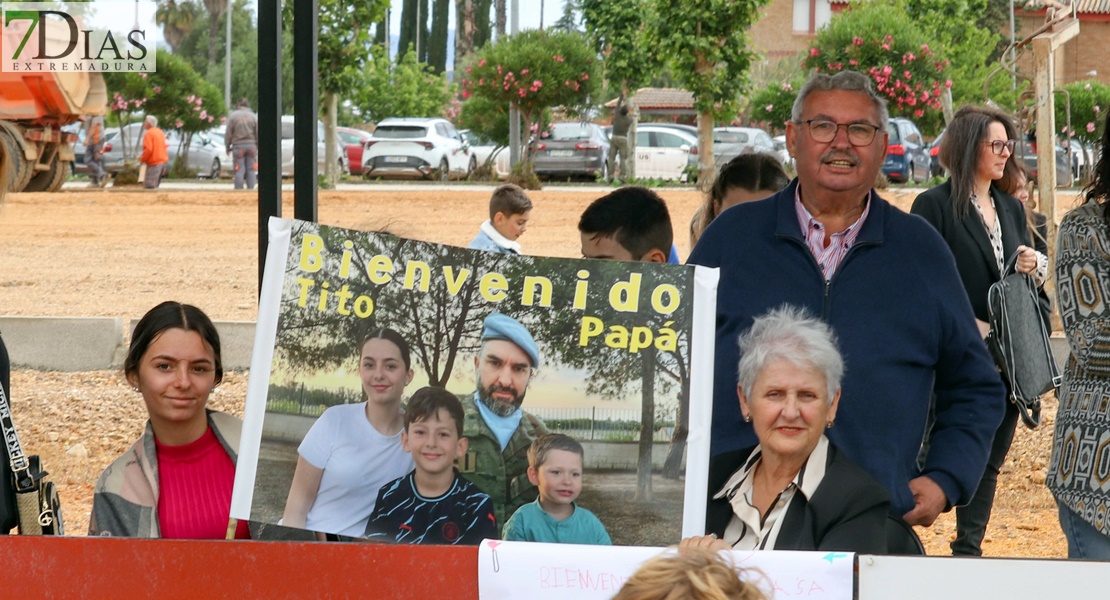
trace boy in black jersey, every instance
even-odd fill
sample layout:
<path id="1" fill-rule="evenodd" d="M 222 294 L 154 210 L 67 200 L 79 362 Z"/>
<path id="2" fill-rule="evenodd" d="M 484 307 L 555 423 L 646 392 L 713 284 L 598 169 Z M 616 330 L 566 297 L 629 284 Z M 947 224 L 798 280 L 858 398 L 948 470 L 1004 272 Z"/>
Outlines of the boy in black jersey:
<path id="1" fill-rule="evenodd" d="M 402 434 L 402 447 L 414 457 L 415 469 L 407 475 L 384 485 L 379 491 L 375 507 L 367 526 L 365 537 L 373 541 L 421 544 L 457 545 L 462 544 L 476 545 L 486 538 L 496 539 L 498 530 L 490 497 L 458 474 L 454 466 L 455 459 L 465 455 L 468 442 L 462 435 L 464 414 L 462 405 L 455 395 L 441 388 L 426 387 L 416 391 L 405 410 L 405 429 Z"/>

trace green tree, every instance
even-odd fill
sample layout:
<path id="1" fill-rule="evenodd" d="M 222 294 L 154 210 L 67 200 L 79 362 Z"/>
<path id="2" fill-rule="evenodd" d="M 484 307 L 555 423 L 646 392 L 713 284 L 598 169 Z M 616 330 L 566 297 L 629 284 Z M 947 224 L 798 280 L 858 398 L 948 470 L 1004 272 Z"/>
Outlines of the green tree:
<path id="1" fill-rule="evenodd" d="M 436 74 L 431 66 L 417 62 L 414 51 L 399 54 L 397 63 L 393 63 L 386 58 L 383 47 L 375 46 L 372 51 L 373 57 L 364 68 L 361 86 L 351 99 L 366 120 L 377 122 L 390 117 L 429 117 L 440 116 L 453 93 L 444 74 Z"/>
<path id="2" fill-rule="evenodd" d="M 590 100 L 597 83 L 597 60 L 582 34 L 557 31 L 527 30 L 516 35 L 508 36 L 476 53 L 471 63 L 465 68 L 462 83 L 464 100 L 473 96 L 480 96 L 500 105 L 516 107 L 520 112 L 525 130 L 542 129 L 542 112 L 549 107 L 562 106 L 570 117 L 580 115 L 590 106 Z M 532 173 L 530 145 L 527 145 L 522 169 L 526 178 Z"/>
<path id="3" fill-rule="evenodd" d="M 887 99 L 890 115 L 910 117 L 920 121 L 930 112 L 935 116 L 941 114 L 943 91 L 953 84 L 947 77 L 948 60 L 934 51 L 935 40 L 926 36 L 919 24 L 894 2 L 881 2 L 853 4 L 851 10 L 839 14 L 815 37 L 803 62 L 804 67 L 818 72 L 833 73 L 846 69 L 859 71 L 869 75 L 875 83 L 876 91 Z"/>
<path id="4" fill-rule="evenodd" d="M 804 77 L 799 77 L 792 81 L 779 83 L 771 83 L 753 92 L 749 98 L 747 121 L 751 126 L 764 129 L 775 135 L 783 134 L 785 130 L 785 123 L 791 119 L 791 112 L 797 93 L 804 81 Z"/>
<path id="5" fill-rule="evenodd" d="M 444 73 L 446 69 L 448 34 L 448 12 L 450 0 L 433 0 L 432 13 L 432 26 L 428 41 L 428 54 L 427 62 L 433 69 L 435 73 Z"/>
<path id="6" fill-rule="evenodd" d="M 421 62 L 427 62 L 429 40 L 428 21 L 429 13 L 428 0 L 403 0 L 402 7 L 400 35 L 399 40 L 399 53 L 403 53 L 407 49 L 414 48 L 417 54 L 417 60 Z"/>
<path id="7" fill-rule="evenodd" d="M 381 19 L 388 5 L 388 0 L 367 0 L 351 3 L 340 0 L 318 0 L 318 38 L 317 45 L 318 67 L 318 85 L 322 101 L 321 114 L 324 123 L 325 139 L 325 176 L 333 185 L 338 177 L 338 149 L 336 133 L 340 97 L 349 98 L 364 86 L 362 80 L 366 63 L 371 60 L 371 50 L 375 47 L 371 39 L 372 29 Z M 292 32 L 293 18 L 292 2 L 287 2 L 283 9 L 283 22 L 286 32 Z"/>
<path id="8" fill-rule="evenodd" d="M 650 46 L 659 58 L 667 60 L 680 85 L 693 93 L 698 114 L 699 160 L 699 181 L 703 188 L 711 184 L 713 167 L 712 132 L 715 117 L 736 114 L 741 93 L 748 84 L 748 70 L 754 57 L 748 45 L 745 33 L 758 17 L 758 11 L 769 0 L 734 0 L 727 2 L 716 0 L 649 0 L 649 22 L 648 27 Z"/>
<path id="9" fill-rule="evenodd" d="M 1061 135 L 1066 139 L 1075 138 L 1084 143 L 1085 164 L 1091 165 L 1097 157 L 1091 155 L 1086 151 L 1093 145 L 1097 145 L 1101 140 L 1101 135 L 1105 124 L 1107 111 L 1110 111 L 1110 86 L 1094 80 L 1069 83 L 1062 88 L 1068 92 L 1070 100 L 1071 118 L 1072 127 L 1068 129 L 1067 108 L 1062 96 L 1056 95 L 1055 110 L 1056 125 Z"/>
<path id="10" fill-rule="evenodd" d="M 257 46 L 258 34 L 255 24 L 255 16 L 252 11 L 250 0 L 235 0 L 232 4 L 232 40 L 231 54 L 232 62 L 231 95 L 232 99 L 247 98 L 252 106 L 257 106 L 258 95 L 257 70 Z M 206 59 L 209 39 L 208 14 L 201 15 L 201 20 L 185 38 L 175 53 L 187 59 L 195 71 L 203 76 L 205 80 L 222 90 L 224 86 L 225 61 L 221 60 L 211 63 Z M 216 29 L 219 33 L 216 40 L 217 49 L 223 49 L 226 39 L 222 32 L 226 30 L 226 10 L 217 20 Z M 292 66 L 291 61 L 282 74 L 292 76 Z M 292 79 L 288 77 L 284 85 L 291 91 Z"/>
<path id="11" fill-rule="evenodd" d="M 627 98 L 629 94 L 651 81 L 660 72 L 662 65 L 661 55 L 650 51 L 645 36 L 645 15 L 649 0 L 580 0 L 579 4 L 582 11 L 585 28 L 593 43 L 595 51 L 604 57 L 603 66 L 607 84 L 615 86 L 620 97 Z M 629 135 L 630 155 L 635 156 L 636 135 Z M 633 118 L 638 118 L 638 111 L 632 111 Z M 635 177 L 633 164 L 629 176 Z"/>
<path id="12" fill-rule="evenodd" d="M 208 15 L 208 64 L 216 64 L 219 32 L 219 17 L 227 12 L 228 0 L 202 0 Z"/>
<path id="13" fill-rule="evenodd" d="M 200 19 L 200 10 L 198 5 L 191 0 L 168 0 L 163 4 L 159 5 L 156 10 L 155 20 L 163 29 L 163 36 L 171 51 L 175 52 Z"/>

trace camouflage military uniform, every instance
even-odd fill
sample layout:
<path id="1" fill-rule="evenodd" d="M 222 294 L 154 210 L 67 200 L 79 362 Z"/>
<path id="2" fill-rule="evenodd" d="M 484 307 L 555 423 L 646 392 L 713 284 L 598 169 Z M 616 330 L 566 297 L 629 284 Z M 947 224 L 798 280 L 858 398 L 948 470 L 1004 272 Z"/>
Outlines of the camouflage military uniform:
<path id="1" fill-rule="evenodd" d="M 523 410 L 520 423 L 503 452 L 496 437 L 483 420 L 475 404 L 476 394 L 458 396 L 465 410 L 463 437 L 468 438 L 467 454 L 457 460 L 457 466 L 465 478 L 473 483 L 482 491 L 489 495 L 494 505 L 495 515 L 499 529 L 519 507 L 535 500 L 539 493 L 527 476 L 528 461 L 527 452 L 532 442 L 538 437 L 548 432 L 542 421 L 537 417 Z"/>

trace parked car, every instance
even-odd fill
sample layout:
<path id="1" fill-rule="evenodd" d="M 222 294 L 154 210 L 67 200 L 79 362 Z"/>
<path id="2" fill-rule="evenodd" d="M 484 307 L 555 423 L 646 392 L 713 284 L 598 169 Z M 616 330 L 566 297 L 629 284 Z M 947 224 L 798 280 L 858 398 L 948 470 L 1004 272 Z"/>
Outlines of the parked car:
<path id="1" fill-rule="evenodd" d="M 348 170 L 351 175 L 357 176 L 361 176 L 363 167 L 362 162 L 363 151 L 365 142 L 372 137 L 370 133 L 362 130 L 344 127 L 337 127 L 336 132 L 345 148 L 348 164 Z"/>
<path id="2" fill-rule="evenodd" d="M 469 145 L 450 122 L 441 118 L 387 118 L 380 122 L 370 139 L 365 142 L 363 157 L 363 176 L 368 177 L 386 177 L 390 176 L 436 178 L 445 181 L 452 177 L 465 178 L 476 166 L 477 162 L 470 149 Z"/>
<path id="3" fill-rule="evenodd" d="M 654 124 L 637 125 L 636 158 L 636 178 L 652 178 L 668 180 L 686 180 L 687 166 L 697 166 L 697 135 L 671 127 Z"/>
<path id="4" fill-rule="evenodd" d="M 931 177 L 931 158 L 920 131 L 911 120 L 899 117 L 890 119 L 887 128 L 889 138 L 886 159 L 882 167 L 882 171 L 890 181 L 899 183 L 924 181 Z"/>
<path id="5" fill-rule="evenodd" d="M 506 179 L 511 172 L 510 159 L 510 153 L 508 147 L 495 145 L 495 143 L 480 136 L 470 130 L 459 131 L 470 146 L 471 151 L 475 158 L 476 164 L 479 167 L 490 161 L 492 169 L 498 179 Z M 492 162 L 489 160 L 493 156 Z"/>
<path id="6" fill-rule="evenodd" d="M 188 168 L 197 173 L 198 177 L 205 178 L 218 179 L 221 175 L 225 165 L 231 165 L 231 159 L 227 156 L 222 138 L 216 139 L 203 132 L 198 132 L 191 135 L 188 154 Z M 165 133 L 170 166 L 172 167 L 181 149 L 182 135 L 176 130 L 167 130 Z"/>
<path id="7" fill-rule="evenodd" d="M 1017 143 L 1014 152 L 1014 157 L 1023 161 L 1029 180 L 1034 181 L 1038 179 L 1039 169 L 1037 151 L 1037 144 L 1033 141 L 1025 140 Z M 1071 167 L 1068 163 L 1067 152 L 1060 146 L 1056 146 L 1055 154 L 1057 187 L 1062 187 L 1070 184 Z"/>
<path id="8" fill-rule="evenodd" d="M 945 169 L 939 160 L 939 151 L 944 135 L 944 130 L 942 130 L 933 141 L 928 144 L 928 150 L 931 160 L 930 177 L 943 177 L 945 174 Z"/>
<path id="9" fill-rule="evenodd" d="M 141 122 L 131 123 L 121 128 L 109 128 L 105 130 L 102 158 L 104 170 L 109 173 L 117 173 L 123 169 L 125 164 L 124 145 L 127 149 L 127 160 L 136 161 L 142 155 L 142 145 L 143 123 Z"/>
<path id="10" fill-rule="evenodd" d="M 786 147 L 786 135 L 776 135 L 771 141 L 775 142 L 775 154 L 777 154 L 780 161 L 783 161 L 783 166 L 788 166 L 792 169 L 794 169 L 794 156 L 790 156 L 790 152 Z"/>
<path id="11" fill-rule="evenodd" d="M 542 133 L 532 144 L 532 156 L 534 171 L 540 177 L 559 175 L 566 176 L 583 176 L 592 179 L 599 177 L 603 179 L 608 178 L 608 170 L 607 159 L 610 143 L 598 124 L 586 122 L 554 123 L 548 131 Z"/>
<path id="12" fill-rule="evenodd" d="M 282 162 L 281 173 L 283 177 L 292 177 L 294 173 L 294 131 L 295 117 L 291 115 L 282 115 L 281 120 L 281 150 Z M 326 162 L 326 146 L 323 122 L 317 121 L 317 165 L 318 173 L 324 173 Z M 347 172 L 348 168 L 347 152 L 337 136 L 337 166 L 340 173 Z"/>
<path id="13" fill-rule="evenodd" d="M 741 127 L 719 127 L 713 129 L 713 148 L 714 162 L 718 171 L 729 161 L 742 153 L 757 152 L 772 154 L 778 156 L 773 139 L 767 132 L 759 128 Z"/>

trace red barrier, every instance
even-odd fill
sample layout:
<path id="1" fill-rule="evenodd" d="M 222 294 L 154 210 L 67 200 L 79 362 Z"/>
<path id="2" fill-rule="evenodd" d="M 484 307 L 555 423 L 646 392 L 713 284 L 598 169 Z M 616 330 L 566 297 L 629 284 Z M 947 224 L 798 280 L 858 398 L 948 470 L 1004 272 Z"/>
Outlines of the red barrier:
<path id="1" fill-rule="evenodd" d="M 207 598 L 267 598 L 343 597 L 415 599 L 436 598 L 465 600 L 478 598 L 476 547 L 393 546 L 358 543 L 256 542 L 32 537 L 10 536 L 0 540 L 0 586 L 6 597 L 37 598 L 155 598 L 159 600 Z"/>

